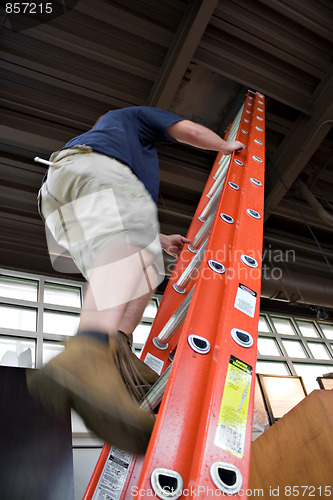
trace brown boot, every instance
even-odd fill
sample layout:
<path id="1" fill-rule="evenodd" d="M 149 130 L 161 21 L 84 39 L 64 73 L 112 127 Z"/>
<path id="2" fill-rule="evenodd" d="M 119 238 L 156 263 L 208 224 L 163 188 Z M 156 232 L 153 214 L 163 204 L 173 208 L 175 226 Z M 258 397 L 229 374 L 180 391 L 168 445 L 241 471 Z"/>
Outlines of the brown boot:
<path id="1" fill-rule="evenodd" d="M 122 331 L 118 331 L 118 336 L 121 347 L 119 351 L 118 361 L 119 361 L 118 367 L 127 386 L 129 391 L 137 401 L 140 401 L 159 378 L 159 375 L 146 364 L 138 358 L 132 350 L 132 336 L 129 336 Z"/>
<path id="2" fill-rule="evenodd" d="M 154 418 L 139 408 L 130 395 L 117 367 L 119 354 L 121 348 L 118 336 L 110 337 L 108 344 L 85 335 L 78 335 L 69 342 L 66 348 L 61 354 L 54 358 L 41 370 L 36 370 L 27 378 L 29 392 L 38 399 L 42 405 L 61 415 L 70 406 L 76 410 L 83 419 L 86 425 L 99 437 L 105 441 L 120 448 L 136 454 L 143 454 L 147 447 L 154 424 Z"/>

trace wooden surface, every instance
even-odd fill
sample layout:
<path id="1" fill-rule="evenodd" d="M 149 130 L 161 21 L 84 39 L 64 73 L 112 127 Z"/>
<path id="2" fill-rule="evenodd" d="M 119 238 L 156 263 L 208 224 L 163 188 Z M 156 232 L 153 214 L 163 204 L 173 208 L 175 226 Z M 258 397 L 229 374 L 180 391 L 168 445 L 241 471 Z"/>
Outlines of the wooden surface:
<path id="1" fill-rule="evenodd" d="M 29 396 L 26 385 L 26 369 L 0 366 L 0 500 L 74 500 L 74 490 L 70 413 L 67 419 L 61 420 L 47 413 L 33 400 Z"/>
<path id="2" fill-rule="evenodd" d="M 254 494 L 254 490 L 262 490 L 255 495 L 261 498 L 270 499 L 275 497 L 280 499 L 297 497 L 310 499 L 333 498 L 333 391 L 315 390 L 262 435 L 253 442 L 251 451 L 250 488 Z"/>

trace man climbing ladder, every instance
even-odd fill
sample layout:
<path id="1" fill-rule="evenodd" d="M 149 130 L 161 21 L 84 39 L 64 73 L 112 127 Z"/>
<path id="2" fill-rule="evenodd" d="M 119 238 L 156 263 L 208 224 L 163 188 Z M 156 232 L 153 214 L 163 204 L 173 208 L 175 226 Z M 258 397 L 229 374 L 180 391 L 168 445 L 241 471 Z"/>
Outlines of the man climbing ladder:
<path id="1" fill-rule="evenodd" d="M 165 111 L 148 107 L 133 107 L 108 112 L 99 119 L 91 130 L 69 141 L 61 151 L 53 153 L 50 159 L 52 163 L 40 191 L 40 209 L 52 241 L 70 253 L 77 267 L 88 282 L 77 334 L 62 353 L 28 379 L 29 390 L 45 406 L 60 414 L 71 406 L 80 414 L 88 427 L 104 440 L 137 454 L 145 453 L 154 423 L 153 417 L 141 409 L 133 400 L 133 396 L 139 397 L 158 376 L 133 355 L 128 346 L 126 335 L 130 337 L 140 319 L 151 294 L 163 276 L 163 263 L 161 248 L 177 257 L 187 239 L 179 235 L 159 235 L 156 204 L 158 196 L 159 174 L 156 144 L 178 142 L 227 154 L 244 149 L 240 141 L 227 142 L 205 127 Z M 51 257 L 54 252 L 48 243 Z"/>

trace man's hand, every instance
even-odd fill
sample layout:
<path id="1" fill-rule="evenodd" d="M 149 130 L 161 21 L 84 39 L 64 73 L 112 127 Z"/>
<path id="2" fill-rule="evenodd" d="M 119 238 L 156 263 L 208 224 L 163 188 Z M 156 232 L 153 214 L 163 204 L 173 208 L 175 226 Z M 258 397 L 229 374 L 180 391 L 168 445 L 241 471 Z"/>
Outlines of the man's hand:
<path id="1" fill-rule="evenodd" d="M 178 234 L 169 235 L 159 234 L 160 243 L 163 250 L 170 255 L 174 257 L 178 257 L 183 247 L 184 243 L 188 243 L 191 241 L 190 240 Z"/>
<path id="2" fill-rule="evenodd" d="M 225 142 L 225 144 L 222 150 L 221 150 L 224 155 L 230 154 L 234 152 L 239 153 L 245 149 L 245 145 L 239 141 L 232 141 L 228 142 Z"/>

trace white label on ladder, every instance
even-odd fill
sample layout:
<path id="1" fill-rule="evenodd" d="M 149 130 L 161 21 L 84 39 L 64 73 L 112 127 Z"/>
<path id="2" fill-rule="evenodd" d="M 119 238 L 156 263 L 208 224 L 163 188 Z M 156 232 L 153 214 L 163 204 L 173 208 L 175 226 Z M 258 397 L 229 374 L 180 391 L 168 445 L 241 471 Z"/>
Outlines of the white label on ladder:
<path id="1" fill-rule="evenodd" d="M 255 309 L 256 305 L 257 293 L 248 287 L 240 283 L 239 284 L 237 291 L 235 300 L 234 307 L 254 319 Z"/>
<path id="2" fill-rule="evenodd" d="M 94 493 L 93 500 L 119 500 L 121 496 L 122 492 L 133 456 L 132 454 L 112 446 L 110 452 L 108 459 L 101 475 L 99 483 Z"/>
<path id="3" fill-rule="evenodd" d="M 160 375 L 164 364 L 164 361 L 161 360 L 153 355 L 149 353 L 147 353 L 145 359 L 144 358 L 144 363 L 146 364 L 152 369 Z"/>
<path id="4" fill-rule="evenodd" d="M 246 363 L 231 355 L 228 367 L 225 385 L 220 409 L 217 428 L 216 430 L 214 444 L 219 447 L 235 455 L 241 459 L 244 454 L 246 428 L 248 415 L 249 399 L 252 376 L 252 367 Z"/>

